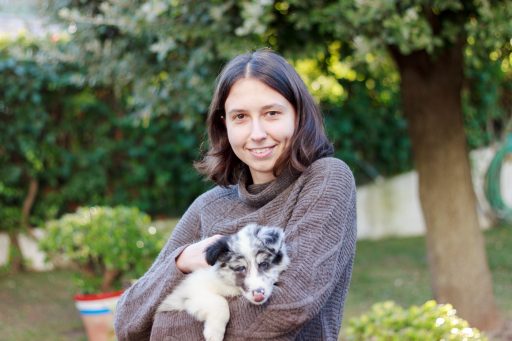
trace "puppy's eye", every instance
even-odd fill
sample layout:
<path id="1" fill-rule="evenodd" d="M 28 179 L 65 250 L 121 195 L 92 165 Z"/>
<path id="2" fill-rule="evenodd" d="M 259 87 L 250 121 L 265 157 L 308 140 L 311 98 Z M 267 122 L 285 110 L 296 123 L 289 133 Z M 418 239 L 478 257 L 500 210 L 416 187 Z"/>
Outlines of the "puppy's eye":
<path id="1" fill-rule="evenodd" d="M 262 270 L 267 270 L 269 267 L 269 263 L 267 262 L 263 262 L 259 264 L 259 268 Z"/>
<path id="2" fill-rule="evenodd" d="M 244 273 L 246 271 L 246 267 L 244 266 L 239 266 L 233 269 L 236 272 L 240 273 Z"/>

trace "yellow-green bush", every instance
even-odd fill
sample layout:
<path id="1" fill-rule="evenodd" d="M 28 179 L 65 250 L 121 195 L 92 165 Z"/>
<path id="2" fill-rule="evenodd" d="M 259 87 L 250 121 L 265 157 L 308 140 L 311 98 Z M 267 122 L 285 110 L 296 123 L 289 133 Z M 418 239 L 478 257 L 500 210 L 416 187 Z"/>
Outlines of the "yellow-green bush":
<path id="1" fill-rule="evenodd" d="M 454 308 L 449 304 L 438 304 L 433 299 L 420 306 L 415 306 L 405 309 L 390 301 L 374 304 L 369 312 L 359 317 L 350 320 L 347 330 L 347 340 L 389 341 L 416 340 L 420 341 L 427 340 L 464 341 L 488 340 L 478 330 L 469 326 L 468 322 L 457 316 Z"/>

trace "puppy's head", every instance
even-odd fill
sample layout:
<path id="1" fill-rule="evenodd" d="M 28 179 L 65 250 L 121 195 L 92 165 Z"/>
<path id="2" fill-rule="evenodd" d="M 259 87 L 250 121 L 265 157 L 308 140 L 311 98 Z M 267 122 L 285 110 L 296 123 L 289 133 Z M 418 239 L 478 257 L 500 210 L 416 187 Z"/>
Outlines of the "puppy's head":
<path id="1" fill-rule="evenodd" d="M 279 274 L 287 268 L 289 261 L 284 242 L 284 234 L 281 228 L 249 224 L 234 235 L 223 237 L 206 249 L 206 259 L 209 265 L 218 264 L 218 271 L 222 278 L 231 284 L 239 287 L 243 294 L 252 304 L 264 304 L 271 295 L 274 283 L 277 282 Z"/>

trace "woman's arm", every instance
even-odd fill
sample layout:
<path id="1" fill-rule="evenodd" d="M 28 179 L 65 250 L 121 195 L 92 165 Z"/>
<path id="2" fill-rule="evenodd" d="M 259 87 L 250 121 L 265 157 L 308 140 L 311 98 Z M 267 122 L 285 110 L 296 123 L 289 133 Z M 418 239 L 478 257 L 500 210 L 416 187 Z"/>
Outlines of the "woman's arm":
<path id="1" fill-rule="evenodd" d="M 116 335 L 119 341 L 130 340 L 149 340 L 154 314 L 159 304 L 186 275 L 177 268 L 176 260 L 189 244 L 200 239 L 200 202 L 198 198 L 190 207 L 176 226 L 170 238 L 149 270 L 133 285 L 123 294 L 117 305 L 114 322 Z"/>
<path id="2" fill-rule="evenodd" d="M 329 162 L 323 161 L 313 167 L 310 178 L 301 191 L 292 215 L 285 229 L 287 247 L 290 251 L 291 262 L 288 268 L 280 277 L 280 285 L 276 287 L 268 305 L 255 306 L 239 298 L 233 302 L 233 310 L 240 314 L 232 314 L 231 330 L 228 328 L 228 340 L 253 339 L 294 340 L 304 325 L 317 316 L 325 305 L 334 304 L 333 310 L 341 309 L 348 286 L 355 249 L 356 229 L 355 186 L 352 174 L 346 165 L 338 160 Z M 338 303 L 328 302 L 337 286 L 342 296 Z M 342 322 L 337 320 L 337 326 Z"/>

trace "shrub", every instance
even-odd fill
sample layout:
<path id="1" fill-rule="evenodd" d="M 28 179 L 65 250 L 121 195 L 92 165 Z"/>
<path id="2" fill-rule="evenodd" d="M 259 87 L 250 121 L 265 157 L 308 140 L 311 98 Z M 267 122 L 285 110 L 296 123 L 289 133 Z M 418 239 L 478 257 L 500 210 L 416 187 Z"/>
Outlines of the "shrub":
<path id="1" fill-rule="evenodd" d="M 40 247 L 50 258 L 63 257 L 71 262 L 79 271 L 78 285 L 82 293 L 91 293 L 101 291 L 119 290 L 125 282 L 140 277 L 149 267 L 163 245 L 164 239 L 161 234 L 151 223 L 150 217 L 136 208 L 119 206 L 117 207 L 84 207 L 71 214 L 66 214 L 57 220 L 49 221 L 46 225 L 46 235 L 40 242 Z"/>
<path id="2" fill-rule="evenodd" d="M 350 320 L 347 330 L 347 340 L 356 340 L 387 341 L 412 340 L 449 340 L 453 341 L 488 340 L 477 329 L 469 327 L 468 322 L 456 316 L 456 310 L 449 304 L 438 304 L 432 300 L 419 307 L 415 306 L 405 309 L 390 301 L 375 304 L 368 313 L 356 318 Z"/>

